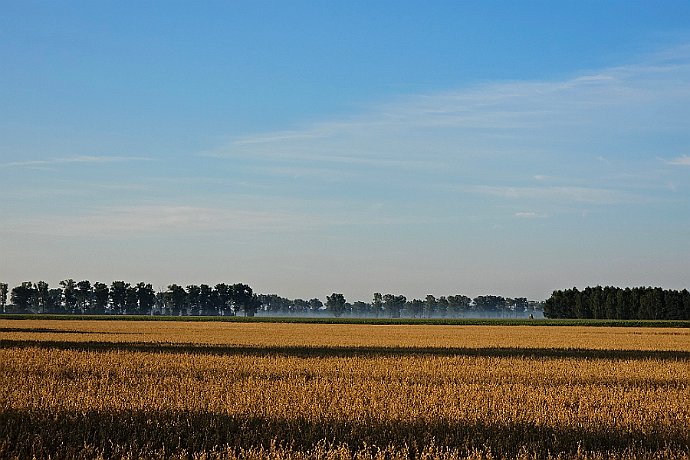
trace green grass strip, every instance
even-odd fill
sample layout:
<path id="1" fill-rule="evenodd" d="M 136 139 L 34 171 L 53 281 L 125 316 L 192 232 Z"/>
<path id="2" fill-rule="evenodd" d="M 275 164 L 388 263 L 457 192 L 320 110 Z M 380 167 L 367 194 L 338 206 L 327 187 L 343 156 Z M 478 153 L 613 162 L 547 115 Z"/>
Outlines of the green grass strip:
<path id="1" fill-rule="evenodd" d="M 401 318 L 338 318 L 325 316 L 321 317 L 282 317 L 260 316 L 251 317 L 237 316 L 188 316 L 136 315 L 66 315 L 44 314 L 0 314 L 0 319 L 19 320 L 87 320 L 130 321 L 170 321 L 193 322 L 228 322 L 251 323 L 291 323 L 314 324 L 352 324 L 375 325 L 451 325 L 466 326 L 470 325 L 485 326 L 581 326 L 604 327 L 644 327 L 667 328 L 690 328 L 690 321 L 684 320 L 619 320 L 597 319 L 529 319 L 491 318 L 433 318 L 429 319 Z"/>

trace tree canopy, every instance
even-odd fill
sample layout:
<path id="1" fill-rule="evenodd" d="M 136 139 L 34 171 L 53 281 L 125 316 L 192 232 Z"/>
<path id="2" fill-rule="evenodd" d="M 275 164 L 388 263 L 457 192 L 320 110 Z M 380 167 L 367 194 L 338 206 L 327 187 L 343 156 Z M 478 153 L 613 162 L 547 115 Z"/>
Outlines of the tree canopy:
<path id="1" fill-rule="evenodd" d="M 549 318 L 618 319 L 682 320 L 690 319 L 690 293 L 686 288 L 681 291 L 673 290 L 667 290 L 657 287 L 640 287 L 630 288 L 605 286 L 588 287 L 581 291 L 576 288 L 554 291 L 549 299 L 544 303 L 544 315 Z"/>

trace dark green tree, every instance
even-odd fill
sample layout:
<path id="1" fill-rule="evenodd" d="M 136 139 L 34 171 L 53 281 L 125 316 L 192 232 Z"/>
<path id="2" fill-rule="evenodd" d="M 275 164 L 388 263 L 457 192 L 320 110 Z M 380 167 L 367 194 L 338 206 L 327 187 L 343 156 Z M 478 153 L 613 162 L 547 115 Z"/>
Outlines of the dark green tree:
<path id="1" fill-rule="evenodd" d="M 60 313 L 64 312 L 62 305 L 62 301 L 63 293 L 61 288 L 52 288 L 54 289 L 49 289 L 48 294 L 46 307 L 46 311 L 50 313 Z"/>
<path id="2" fill-rule="evenodd" d="M 151 313 L 156 301 L 156 294 L 151 284 L 147 284 L 143 282 L 141 282 L 136 285 L 137 313 L 142 314 L 151 314 Z"/>
<path id="3" fill-rule="evenodd" d="M 339 293 L 333 293 L 325 299 L 327 300 L 326 305 L 327 310 L 331 313 L 336 317 L 340 317 L 344 313 L 346 301 L 344 295 Z"/>
<path id="4" fill-rule="evenodd" d="M 218 316 L 222 306 L 219 294 L 215 288 L 211 287 L 209 297 L 210 299 L 208 305 L 207 310 L 204 314 L 211 316 Z"/>
<path id="5" fill-rule="evenodd" d="M 105 313 L 108 307 L 108 302 L 110 294 L 109 289 L 107 285 L 101 282 L 95 282 L 93 286 L 93 312 L 97 314 L 101 314 Z"/>
<path id="6" fill-rule="evenodd" d="M 615 303 L 615 318 L 620 319 L 625 319 L 631 317 L 630 299 L 630 288 L 624 290 L 617 288 L 615 294 L 616 298 Z"/>
<path id="7" fill-rule="evenodd" d="M 240 309 L 244 311 L 245 316 L 254 317 L 261 303 L 258 299 L 254 299 L 253 291 L 251 287 L 242 283 L 237 283 L 232 285 L 232 290 L 233 304 L 236 311 Z"/>
<path id="8" fill-rule="evenodd" d="M 482 296 L 474 297 L 475 308 L 480 312 L 493 316 L 499 314 L 504 308 L 506 304 L 506 299 L 501 296 L 489 295 Z"/>
<path id="9" fill-rule="evenodd" d="M 372 316 L 376 318 L 382 314 L 383 308 L 383 297 L 381 293 L 377 292 L 373 294 L 373 298 L 372 302 L 371 307 Z"/>
<path id="10" fill-rule="evenodd" d="M 604 289 L 605 306 L 604 304 L 605 316 L 607 318 L 617 318 L 617 294 L 614 288 L 607 286 Z"/>
<path id="11" fill-rule="evenodd" d="M 199 315 L 200 303 L 200 287 L 197 285 L 188 285 L 186 289 L 187 291 L 187 302 L 190 314 L 195 315 Z"/>
<path id="12" fill-rule="evenodd" d="M 605 297 L 603 289 L 600 285 L 591 289 L 588 297 L 593 317 L 593 318 L 598 319 L 606 319 Z M 565 317 L 571 317 L 570 315 Z"/>
<path id="13" fill-rule="evenodd" d="M 683 302 L 682 295 L 679 291 L 673 290 L 665 290 L 664 293 L 664 306 L 662 316 L 665 319 L 672 319 L 674 320 L 683 319 Z"/>
<path id="14" fill-rule="evenodd" d="M 558 311 L 557 298 L 560 291 L 553 291 L 551 296 L 545 301 L 543 313 L 546 318 L 561 318 Z"/>
<path id="15" fill-rule="evenodd" d="M 453 317 L 459 317 L 470 308 L 471 300 L 469 297 L 462 295 L 452 295 L 447 297 L 449 305 L 449 315 Z"/>
<path id="16" fill-rule="evenodd" d="M 383 306 L 384 310 L 390 318 L 400 318 L 402 310 L 405 306 L 406 298 L 401 295 L 397 295 L 387 294 L 383 296 Z"/>
<path id="17" fill-rule="evenodd" d="M 438 316 L 442 317 L 446 317 L 448 315 L 449 307 L 449 303 L 448 299 L 444 296 L 441 296 L 437 301 L 437 308 L 436 308 Z"/>
<path id="18" fill-rule="evenodd" d="M 213 290 L 209 285 L 205 284 L 199 284 L 199 295 L 198 299 L 199 305 L 199 315 L 213 315 Z"/>
<path id="19" fill-rule="evenodd" d="M 516 312 L 524 312 L 528 310 L 529 304 L 528 299 L 524 297 L 514 298 L 513 302 Z"/>
<path id="20" fill-rule="evenodd" d="M 47 282 L 43 281 L 39 281 L 34 285 L 35 299 L 35 305 L 37 313 L 45 313 L 49 311 L 49 286 Z"/>
<path id="21" fill-rule="evenodd" d="M 686 320 L 690 320 L 690 293 L 687 289 L 683 289 L 681 292 L 682 299 L 683 305 L 683 319 Z"/>
<path id="22" fill-rule="evenodd" d="M 289 299 L 279 296 L 275 294 L 262 294 L 257 296 L 261 303 L 263 309 L 270 313 L 277 314 L 288 314 L 292 313 L 292 303 Z"/>
<path id="23" fill-rule="evenodd" d="M 309 311 L 309 302 L 306 300 L 297 298 L 290 302 L 291 306 L 291 311 L 295 313 L 296 314 L 301 314 L 308 313 Z"/>
<path id="24" fill-rule="evenodd" d="M 60 286 L 62 286 L 63 294 L 63 302 L 65 311 L 72 314 L 76 313 L 77 304 L 77 300 L 76 291 L 77 290 L 76 283 L 73 279 L 67 279 L 60 282 Z"/>
<path id="25" fill-rule="evenodd" d="M 357 301 L 352 304 L 352 315 L 359 317 L 364 317 L 369 316 L 370 312 L 370 305 L 361 301 Z"/>
<path id="26" fill-rule="evenodd" d="M 23 282 L 22 284 L 12 289 L 10 297 L 11 301 L 17 312 L 22 313 L 29 312 L 35 297 L 35 289 L 32 282 Z"/>
<path id="27" fill-rule="evenodd" d="M 408 304 L 406 306 L 407 311 L 407 315 L 413 318 L 417 318 L 422 316 L 424 309 L 424 301 L 418 299 L 414 299 L 406 303 Z"/>
<path id="28" fill-rule="evenodd" d="M 77 283 L 76 288 L 75 294 L 77 301 L 77 307 L 79 311 L 83 314 L 87 311 L 91 310 L 93 292 L 91 284 L 89 280 L 84 280 Z"/>
<path id="29" fill-rule="evenodd" d="M 322 311 L 323 304 L 321 300 L 317 298 L 312 298 L 314 299 L 309 300 L 309 311 L 313 314 L 320 314 Z"/>
<path id="30" fill-rule="evenodd" d="M 130 287 L 129 283 L 122 281 L 112 281 L 110 288 L 110 294 L 111 302 L 113 313 L 118 314 L 122 314 L 126 311 L 127 293 L 129 287 Z"/>
<path id="31" fill-rule="evenodd" d="M 576 287 L 574 290 L 576 294 L 574 309 L 574 316 L 578 318 L 592 318 L 593 315 L 590 306 L 589 300 L 587 296 L 587 292 L 579 292 Z"/>
<path id="32" fill-rule="evenodd" d="M 429 318 L 433 317 L 436 311 L 437 303 L 437 299 L 432 295 L 430 294 L 426 296 L 424 303 L 424 309 L 423 313 L 424 317 Z"/>
<path id="33" fill-rule="evenodd" d="M 6 309 L 8 294 L 8 284 L 6 283 L 0 283 L 0 308 L 2 311 L 2 313 L 6 313 Z"/>
<path id="34" fill-rule="evenodd" d="M 220 283 L 215 285 L 215 290 L 219 305 L 217 314 L 224 315 L 228 313 L 232 313 L 232 287 L 224 283 Z"/>
<path id="35" fill-rule="evenodd" d="M 126 289 L 125 300 L 125 314 L 136 314 L 140 313 L 139 308 L 138 295 L 136 286 L 132 286 L 128 284 Z"/>
<path id="36" fill-rule="evenodd" d="M 176 284 L 170 284 L 166 293 L 166 304 L 169 310 L 172 315 L 177 316 L 182 315 L 185 311 L 187 303 L 187 294 L 183 287 Z"/>

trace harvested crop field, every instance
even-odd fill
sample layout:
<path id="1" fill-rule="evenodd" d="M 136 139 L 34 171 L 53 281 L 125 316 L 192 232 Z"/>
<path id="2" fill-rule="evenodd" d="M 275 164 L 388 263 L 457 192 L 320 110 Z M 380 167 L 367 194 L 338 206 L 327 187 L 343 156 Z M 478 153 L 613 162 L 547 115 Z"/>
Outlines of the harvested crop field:
<path id="1" fill-rule="evenodd" d="M 291 458 L 428 458 L 690 458 L 690 329 L 564 327 L 298 324 L 244 323 L 0 320 L 0 458 Z"/>

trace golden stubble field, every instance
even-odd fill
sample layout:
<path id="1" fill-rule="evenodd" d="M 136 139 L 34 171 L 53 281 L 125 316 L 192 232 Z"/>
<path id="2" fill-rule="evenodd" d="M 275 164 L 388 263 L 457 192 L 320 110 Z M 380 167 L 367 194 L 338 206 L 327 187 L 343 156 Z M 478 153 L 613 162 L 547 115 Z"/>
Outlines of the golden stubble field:
<path id="1" fill-rule="evenodd" d="M 191 322 L 70 321 L 0 320 L 0 458 L 294 458 L 430 458 L 690 458 L 690 329 L 511 326 L 396 326 Z"/>

